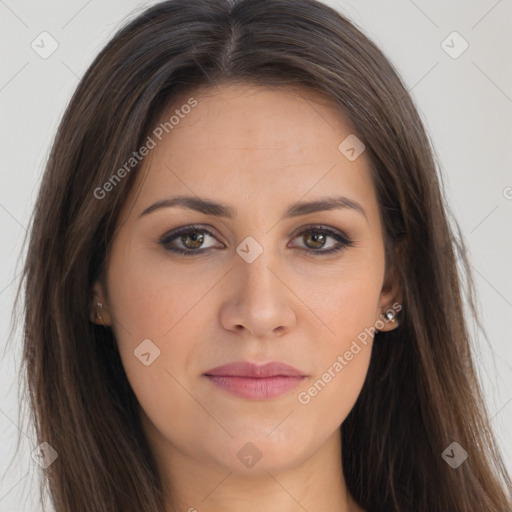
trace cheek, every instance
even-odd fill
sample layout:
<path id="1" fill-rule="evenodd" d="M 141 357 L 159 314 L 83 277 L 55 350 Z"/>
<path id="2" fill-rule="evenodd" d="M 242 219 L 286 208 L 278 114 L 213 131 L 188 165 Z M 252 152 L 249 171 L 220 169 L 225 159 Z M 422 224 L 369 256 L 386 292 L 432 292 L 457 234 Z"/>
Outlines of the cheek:
<path id="1" fill-rule="evenodd" d="M 317 362 L 317 373 L 299 391 L 297 398 L 298 403 L 311 413 L 318 423 L 318 428 L 323 428 L 327 425 L 333 428 L 342 423 L 349 413 L 358 398 L 366 377 L 370 360 L 376 321 L 379 313 L 378 308 L 383 272 L 383 266 L 377 257 L 348 264 L 344 269 L 331 279 L 324 280 L 320 289 L 315 293 L 311 293 L 311 286 L 308 294 L 308 305 L 318 318 L 316 341 L 314 345 L 315 351 L 312 356 Z M 311 340 L 316 338 L 311 332 Z"/>
<path id="2" fill-rule="evenodd" d="M 129 246 L 128 242 L 119 240 L 119 245 L 113 247 L 108 273 L 109 305 L 113 320 L 113 328 L 122 362 L 131 385 L 142 406 L 153 410 L 157 417 L 163 403 L 172 403 L 176 407 L 184 406 L 190 397 L 180 391 L 180 384 L 186 385 L 184 375 L 188 370 L 197 371 L 195 364 L 209 347 L 198 344 L 198 340 L 207 339 L 214 308 L 212 289 L 219 279 L 217 270 L 207 275 L 203 272 L 171 266 L 166 258 L 149 258 L 143 253 L 151 251 Z"/>
<path id="3" fill-rule="evenodd" d="M 114 321 L 114 331 L 121 359 L 130 385 L 147 417 L 157 426 L 159 431 L 165 432 L 175 440 L 200 437 L 199 427 L 204 421 L 204 411 L 197 406 L 189 394 L 186 371 L 197 351 L 193 341 L 201 338 L 200 331 L 204 326 L 199 325 L 196 318 L 205 318 L 207 307 L 211 312 L 212 304 L 203 298 L 211 287 L 201 276 L 194 279 L 190 274 L 178 271 L 169 272 L 169 265 L 158 265 L 134 257 L 133 252 L 129 257 L 121 258 L 114 251 L 109 276 L 110 306 Z M 175 411 L 187 411 L 187 421 L 176 421 Z M 169 430 L 170 423 L 174 427 Z"/>
<path id="4" fill-rule="evenodd" d="M 375 254 L 354 254 L 335 270 L 326 275 L 316 276 L 316 280 L 308 280 L 300 281 L 300 288 L 297 294 L 305 298 L 305 303 L 318 319 L 317 325 L 324 337 L 324 341 L 321 345 L 328 351 L 333 347 L 337 349 L 343 349 L 349 341 L 356 337 L 362 331 L 373 326 L 378 317 L 378 307 L 381 290 L 384 268 L 379 256 L 379 252 L 375 250 Z"/>
<path id="5" fill-rule="evenodd" d="M 312 423 L 312 432 L 324 433 L 332 432 L 342 424 L 355 404 L 363 386 L 369 366 L 373 341 L 376 307 L 379 291 L 373 280 L 361 279 L 346 280 L 342 286 L 324 288 L 324 295 L 318 297 L 315 303 L 318 313 L 324 325 L 317 323 L 322 326 L 322 336 L 309 336 L 316 341 L 309 348 L 312 359 L 316 361 L 315 367 L 316 372 L 297 392 L 296 400 L 301 417 L 308 417 Z"/>
<path id="6" fill-rule="evenodd" d="M 183 322 L 189 323 L 191 316 L 199 317 L 204 298 L 215 283 L 215 279 L 207 279 L 200 273 L 182 270 L 178 267 L 173 267 L 163 258 L 160 262 L 143 256 L 137 257 L 137 252 L 144 252 L 134 250 L 130 253 L 123 250 L 124 258 L 113 250 L 108 284 L 110 292 L 110 300 L 109 305 L 114 319 L 115 333 L 120 344 L 140 342 L 144 339 L 165 340 L 178 330 Z"/>

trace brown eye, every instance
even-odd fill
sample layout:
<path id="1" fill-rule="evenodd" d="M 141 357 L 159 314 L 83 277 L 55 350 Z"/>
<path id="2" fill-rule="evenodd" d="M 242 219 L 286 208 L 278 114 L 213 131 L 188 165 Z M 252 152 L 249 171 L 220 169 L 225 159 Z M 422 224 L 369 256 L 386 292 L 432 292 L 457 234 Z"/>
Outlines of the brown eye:
<path id="1" fill-rule="evenodd" d="M 164 236 L 159 243 L 163 246 L 165 250 L 187 255 L 197 254 L 205 252 L 211 248 L 213 248 L 213 246 L 204 247 L 203 245 L 208 237 L 215 239 L 214 235 L 208 229 L 192 226 L 187 226 L 187 227 L 176 230 Z"/>
<path id="2" fill-rule="evenodd" d="M 197 232 L 190 232 L 181 236 L 180 240 L 183 245 L 187 248 L 192 249 L 199 249 L 204 240 L 204 234 Z"/>
<path id="3" fill-rule="evenodd" d="M 320 249 L 326 244 L 327 235 L 320 233 L 308 231 L 303 237 L 303 238 L 307 247 L 313 249 Z"/>
<path id="4" fill-rule="evenodd" d="M 202 254 L 215 246 L 204 246 L 205 240 L 209 237 L 216 240 L 215 236 L 208 230 L 204 228 L 193 226 L 186 226 L 170 233 L 164 236 L 159 243 L 168 251 L 186 255 Z M 300 239 L 302 236 L 302 246 L 306 252 L 322 255 L 338 252 L 345 248 L 353 245 L 353 242 L 344 235 L 336 231 L 322 227 L 313 227 L 305 230 L 298 234 L 294 239 Z M 327 245 L 330 238 L 338 243 Z"/>
<path id="5" fill-rule="evenodd" d="M 306 252 L 309 252 L 319 254 L 328 254 L 336 252 L 353 245 L 353 242 L 343 235 L 333 230 L 321 227 L 312 227 L 299 233 L 296 238 L 302 238 Z M 327 249 L 323 249 L 326 245 L 329 238 L 335 240 L 338 244 L 331 244 Z"/>

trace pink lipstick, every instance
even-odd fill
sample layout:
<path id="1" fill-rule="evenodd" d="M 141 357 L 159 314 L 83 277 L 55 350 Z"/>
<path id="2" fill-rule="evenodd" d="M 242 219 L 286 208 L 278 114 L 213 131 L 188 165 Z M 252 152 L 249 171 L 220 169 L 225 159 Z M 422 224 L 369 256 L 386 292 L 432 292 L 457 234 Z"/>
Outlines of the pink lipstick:
<path id="1" fill-rule="evenodd" d="M 295 368 L 283 363 L 275 362 L 259 365 L 249 362 L 241 361 L 217 367 L 208 371 L 204 374 L 212 384 L 229 393 L 246 399 L 263 400 L 279 396 L 295 388 L 307 376 Z"/>

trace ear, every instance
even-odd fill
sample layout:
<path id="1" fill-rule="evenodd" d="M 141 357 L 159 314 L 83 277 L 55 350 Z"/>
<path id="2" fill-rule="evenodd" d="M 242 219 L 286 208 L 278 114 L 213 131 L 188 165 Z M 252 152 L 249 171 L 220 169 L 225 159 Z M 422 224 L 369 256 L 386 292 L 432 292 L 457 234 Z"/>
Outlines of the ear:
<path id="1" fill-rule="evenodd" d="M 379 315 L 376 323 L 378 326 L 378 331 L 384 332 L 393 330 L 397 328 L 399 324 L 397 316 L 402 307 L 402 288 L 398 271 L 395 266 L 389 266 L 386 272 L 379 300 Z"/>
<path id="2" fill-rule="evenodd" d="M 90 313 L 90 320 L 94 323 L 100 325 L 111 326 L 111 318 L 109 306 L 107 300 L 107 295 L 105 292 L 104 285 L 98 279 L 93 285 L 94 297 Z"/>

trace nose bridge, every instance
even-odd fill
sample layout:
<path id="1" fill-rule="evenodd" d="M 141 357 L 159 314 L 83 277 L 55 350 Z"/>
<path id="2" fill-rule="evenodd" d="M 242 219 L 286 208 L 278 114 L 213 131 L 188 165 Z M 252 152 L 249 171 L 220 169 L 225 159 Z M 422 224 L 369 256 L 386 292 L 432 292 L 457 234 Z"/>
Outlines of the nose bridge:
<path id="1" fill-rule="evenodd" d="M 260 235 L 258 238 L 260 242 L 254 236 L 249 236 L 241 242 L 237 248 L 237 254 L 242 260 L 239 264 L 237 275 L 243 285 L 244 292 L 268 295 L 269 291 L 273 294 L 282 283 L 277 278 L 275 274 L 276 270 L 279 266 L 277 262 L 277 247 L 273 246 L 271 240 L 272 236 L 267 234 L 267 236 Z M 267 301 L 271 298 L 267 296 Z"/>
<path id="2" fill-rule="evenodd" d="M 224 314 L 231 313 L 223 318 L 233 327 L 239 328 L 243 326 L 254 335 L 271 335 L 274 331 L 289 327 L 293 321 L 293 310 L 287 302 L 287 289 L 284 277 L 279 275 L 282 267 L 278 262 L 279 258 L 278 249 L 271 240 L 271 235 L 251 237 L 247 237 L 237 248 L 238 257 L 242 258 L 231 275 L 234 281 L 230 291 L 229 307 L 224 310 Z M 257 237 L 262 240 L 263 244 L 257 241 Z"/>

